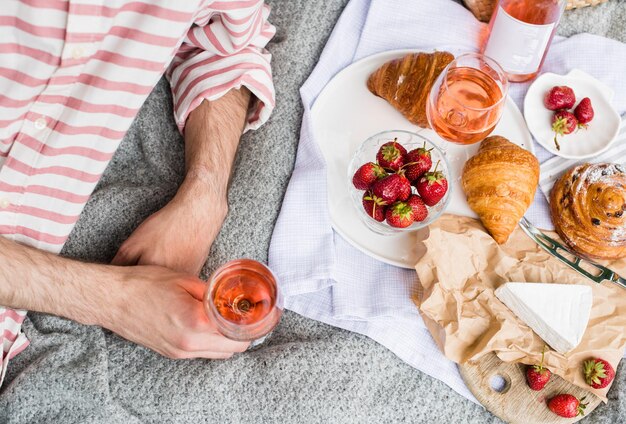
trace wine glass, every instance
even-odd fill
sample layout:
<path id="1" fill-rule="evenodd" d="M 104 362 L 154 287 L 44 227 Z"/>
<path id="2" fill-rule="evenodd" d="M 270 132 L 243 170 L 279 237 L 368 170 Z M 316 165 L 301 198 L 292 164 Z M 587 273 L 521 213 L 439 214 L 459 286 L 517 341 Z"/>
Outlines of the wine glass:
<path id="1" fill-rule="evenodd" d="M 482 140 L 491 133 L 501 117 L 509 85 L 506 75 L 498 63 L 486 56 L 476 53 L 468 53 L 458 57 L 445 68 L 434 83 L 427 101 L 426 110 L 428 121 L 431 127 L 439 136 L 448 141 L 464 145 L 476 143 Z"/>
<path id="2" fill-rule="evenodd" d="M 260 262 L 248 259 L 237 259 L 226 263 L 219 267 L 211 276 L 204 298 L 204 305 L 207 315 L 212 319 L 220 333 L 231 340 L 252 342 L 250 347 L 254 347 L 262 343 L 266 337 L 276 326 L 280 320 L 283 308 L 283 299 L 277 283 L 277 279 L 269 268 Z"/>

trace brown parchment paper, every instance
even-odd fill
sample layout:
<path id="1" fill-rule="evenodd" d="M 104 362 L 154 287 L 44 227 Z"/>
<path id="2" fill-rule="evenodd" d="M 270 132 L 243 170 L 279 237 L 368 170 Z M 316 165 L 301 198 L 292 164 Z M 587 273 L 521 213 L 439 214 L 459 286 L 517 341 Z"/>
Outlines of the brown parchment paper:
<path id="1" fill-rule="evenodd" d="M 430 226 L 430 236 L 423 242 L 427 250 L 415 267 L 424 290 L 414 300 L 420 310 L 426 325 L 446 357 L 458 363 L 476 359 L 488 352 L 495 352 L 502 361 L 530 364 L 539 363 L 545 342 L 510 311 L 493 293 L 496 288 L 506 282 L 535 282 L 590 285 L 593 293 L 593 304 L 587 329 L 579 346 L 565 355 L 547 348 L 544 364 L 554 373 L 574 384 L 592 392 L 606 401 L 607 388 L 596 391 L 586 384 L 582 372 L 583 360 L 601 356 L 616 368 L 623 355 L 626 344 L 626 290 L 612 283 L 595 284 L 544 251 L 518 227 L 505 245 L 499 246 L 486 232 L 478 220 L 447 214 Z M 604 264 L 622 275 L 626 274 L 626 260 Z"/>

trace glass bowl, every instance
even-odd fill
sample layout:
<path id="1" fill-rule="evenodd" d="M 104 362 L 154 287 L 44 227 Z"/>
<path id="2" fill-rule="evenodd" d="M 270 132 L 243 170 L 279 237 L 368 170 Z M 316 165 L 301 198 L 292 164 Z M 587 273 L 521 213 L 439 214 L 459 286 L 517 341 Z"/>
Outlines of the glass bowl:
<path id="1" fill-rule="evenodd" d="M 444 152 L 436 145 L 425 137 L 413 132 L 402 130 L 392 130 L 375 134 L 364 141 L 355 153 L 348 168 L 349 189 L 353 205 L 357 209 L 359 217 L 370 230 L 382 235 L 392 235 L 404 232 L 411 232 L 426 227 L 440 217 L 449 204 L 451 189 L 451 182 L 449 164 Z M 442 172 L 448 181 L 448 190 L 442 199 L 435 205 L 431 207 L 427 206 L 428 216 L 424 221 L 416 222 L 405 228 L 392 227 L 384 221 L 380 222 L 376 221 L 365 212 L 362 203 L 362 198 L 365 191 L 356 189 L 351 180 L 359 167 L 368 162 L 376 162 L 376 155 L 381 146 L 395 139 L 408 151 L 421 147 L 425 144 L 427 149 L 432 149 L 431 153 L 432 163 L 431 172 L 437 163 L 440 162 L 437 170 Z M 412 193 L 417 194 L 416 188 L 412 186 Z"/>

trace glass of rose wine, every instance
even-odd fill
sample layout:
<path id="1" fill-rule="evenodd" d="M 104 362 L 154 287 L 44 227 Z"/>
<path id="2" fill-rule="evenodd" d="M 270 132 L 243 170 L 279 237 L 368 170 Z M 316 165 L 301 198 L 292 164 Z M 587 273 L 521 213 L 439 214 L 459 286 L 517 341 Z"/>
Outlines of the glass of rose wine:
<path id="1" fill-rule="evenodd" d="M 498 63 L 486 56 L 476 53 L 468 53 L 458 57 L 445 68 L 434 83 L 427 101 L 426 110 L 428 120 L 431 127 L 439 136 L 448 141 L 459 144 L 472 144 L 482 140 L 491 133 L 499 121 L 502 114 L 509 84 L 506 75 Z"/>
<path id="2" fill-rule="evenodd" d="M 211 276 L 204 298 L 204 306 L 207 314 L 215 323 L 219 332 L 226 337 L 232 340 L 243 341 L 251 341 L 251 348 L 261 343 L 265 338 L 278 324 L 282 315 L 283 301 L 276 278 L 270 269 L 262 263 L 248 259 L 237 259 L 220 266 Z"/>

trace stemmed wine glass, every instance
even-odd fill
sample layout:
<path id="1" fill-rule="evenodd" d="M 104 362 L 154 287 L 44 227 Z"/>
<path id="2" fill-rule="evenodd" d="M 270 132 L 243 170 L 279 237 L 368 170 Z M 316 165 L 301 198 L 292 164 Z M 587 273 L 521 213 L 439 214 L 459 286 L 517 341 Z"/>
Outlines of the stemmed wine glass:
<path id="1" fill-rule="evenodd" d="M 260 262 L 248 259 L 237 259 L 220 266 L 211 276 L 204 298 L 204 305 L 206 313 L 215 323 L 219 332 L 229 339 L 239 341 L 251 341 L 251 347 L 258 346 L 280 321 L 283 308 L 283 299 L 277 283 L 277 279 L 269 268 Z"/>
<path id="2" fill-rule="evenodd" d="M 484 55 L 476 53 L 467 53 L 456 58 L 444 69 L 435 82 L 431 90 L 427 101 L 426 110 L 428 121 L 431 127 L 439 136 L 448 141 L 464 145 L 476 143 L 482 140 L 491 133 L 501 117 L 508 90 L 509 84 L 505 73 L 497 62 Z"/>

